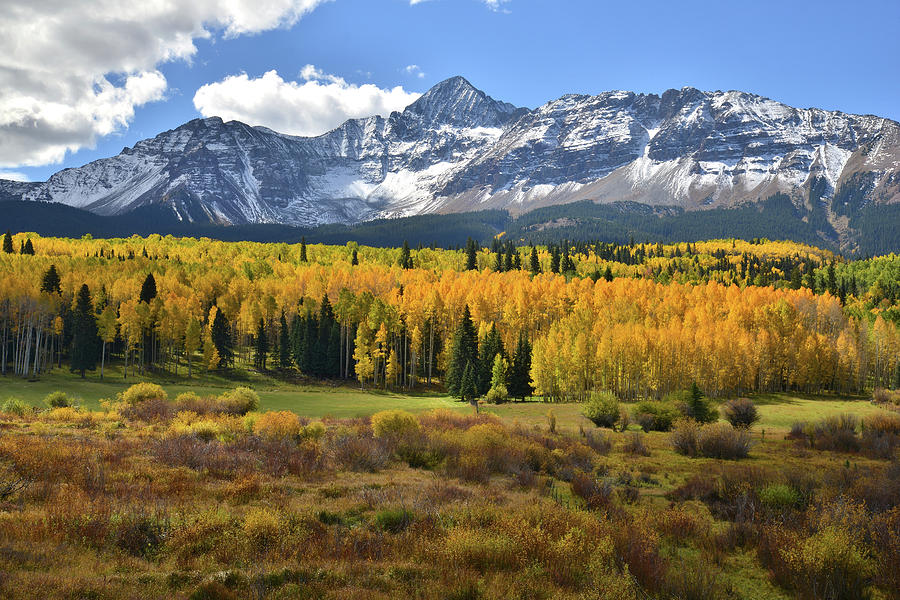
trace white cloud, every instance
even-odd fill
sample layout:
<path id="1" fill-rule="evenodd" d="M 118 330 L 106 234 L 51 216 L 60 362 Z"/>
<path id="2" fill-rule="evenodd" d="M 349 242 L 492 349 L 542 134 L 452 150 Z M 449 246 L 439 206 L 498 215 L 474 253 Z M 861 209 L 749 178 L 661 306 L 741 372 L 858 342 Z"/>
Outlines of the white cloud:
<path id="1" fill-rule="evenodd" d="M 170 60 L 190 60 L 197 51 L 193 40 L 215 36 L 233 37 L 291 25 L 325 0 L 141 0 L 4 0 L 0 22 L 0 166 L 39 165 L 62 161 L 66 152 L 93 145 L 98 136 L 107 135 L 127 125 L 133 116 L 135 107 L 164 98 L 168 83 L 157 67 Z"/>
<path id="2" fill-rule="evenodd" d="M 494 11 L 501 11 L 503 5 L 511 0 L 479 0 L 489 8 Z M 423 3 L 430 0 L 409 0 L 409 4 L 412 6 Z"/>
<path id="3" fill-rule="evenodd" d="M 425 74 L 418 65 L 413 64 L 405 67 L 403 71 L 410 75 L 415 76 L 421 79 L 425 77 Z"/>
<path id="4" fill-rule="evenodd" d="M 306 65 L 300 72 L 300 81 L 285 81 L 274 69 L 257 78 L 251 78 L 246 74 L 230 76 L 221 81 L 204 85 L 196 93 L 193 99 L 195 107 L 205 117 L 218 116 L 226 120 L 236 120 L 255 125 L 261 125 L 283 133 L 306 136 L 318 135 L 337 127 L 347 119 L 371 116 L 377 114 L 386 116 L 393 111 L 401 110 L 417 99 L 421 94 L 406 91 L 400 86 L 389 89 L 380 88 L 372 84 L 357 85 L 346 82 L 343 78 L 325 73 L 311 65 Z"/>
<path id="5" fill-rule="evenodd" d="M 9 171 L 0 171 L 0 179 L 2 179 L 20 182 L 26 182 L 30 181 L 29 177 L 23 173 L 19 172 Z"/>

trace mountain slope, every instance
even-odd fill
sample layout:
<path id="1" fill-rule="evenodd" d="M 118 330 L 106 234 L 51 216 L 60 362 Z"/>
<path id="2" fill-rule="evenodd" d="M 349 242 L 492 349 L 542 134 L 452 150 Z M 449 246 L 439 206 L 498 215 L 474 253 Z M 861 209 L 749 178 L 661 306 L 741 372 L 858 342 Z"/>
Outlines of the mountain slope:
<path id="1" fill-rule="evenodd" d="M 531 111 L 494 100 L 459 76 L 438 84 L 400 113 L 351 120 L 322 136 L 307 138 L 283 135 L 266 128 L 212 118 L 195 120 L 123 150 L 120 155 L 54 174 L 47 182 L 26 184 L 0 181 L 0 198 L 59 202 L 103 215 L 120 215 L 148 205 L 160 208 L 182 221 L 219 224 L 276 223 L 307 226 L 325 223 L 351 223 L 374 218 L 499 208 L 518 214 L 540 207 L 582 200 L 670 205 L 690 210 L 737 206 L 785 193 L 822 219 L 823 237 L 847 237 L 848 222 L 865 206 L 900 202 L 900 125 L 888 119 L 815 109 L 797 109 L 745 92 L 705 92 L 691 88 L 670 90 L 659 96 L 616 91 L 593 96 L 567 95 Z"/>

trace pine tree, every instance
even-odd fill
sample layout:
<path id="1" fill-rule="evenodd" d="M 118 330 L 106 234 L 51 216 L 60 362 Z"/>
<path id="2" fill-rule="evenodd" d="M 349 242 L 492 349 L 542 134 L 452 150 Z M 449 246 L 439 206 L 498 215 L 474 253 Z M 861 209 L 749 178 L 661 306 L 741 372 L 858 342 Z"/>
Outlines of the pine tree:
<path id="1" fill-rule="evenodd" d="M 155 279 L 152 273 L 149 272 L 142 285 L 139 298 L 141 303 L 142 302 L 149 304 L 157 295 L 157 289 Z"/>
<path id="2" fill-rule="evenodd" d="M 530 255 L 529 264 L 529 269 L 533 276 L 541 273 L 541 269 L 538 255 L 536 247 L 532 246 Z"/>
<path id="3" fill-rule="evenodd" d="M 468 238 L 466 248 L 466 270 L 477 270 L 477 256 L 478 246 L 476 242 L 470 238 Z"/>
<path id="4" fill-rule="evenodd" d="M 476 365 L 476 384 L 478 395 L 484 395 L 490 389 L 492 370 L 495 357 L 499 354 L 502 358 L 506 357 L 504 346 L 498 330 L 493 323 L 491 328 L 483 340 L 479 349 L 478 361 Z"/>
<path id="5" fill-rule="evenodd" d="M 25 242 L 23 247 L 21 253 L 25 255 L 34 255 L 34 249 L 30 238 Z"/>
<path id="6" fill-rule="evenodd" d="M 61 280 L 54 264 L 51 264 L 47 271 L 42 275 L 41 292 L 45 293 L 61 295 Z"/>
<path id="7" fill-rule="evenodd" d="M 301 236 L 300 259 L 301 262 L 308 262 L 307 255 L 307 249 L 305 240 L 305 236 Z"/>
<path id="8" fill-rule="evenodd" d="M 220 307 L 215 314 L 211 329 L 211 339 L 218 357 L 214 367 L 218 369 L 226 368 L 232 364 L 233 360 L 233 347 L 231 337 L 229 324 Z"/>
<path id="9" fill-rule="evenodd" d="M 464 370 L 466 364 L 478 365 L 478 347 L 477 332 L 471 318 L 471 314 L 467 304 L 464 308 L 463 315 L 454 333 L 451 346 L 451 356 L 446 375 L 446 386 L 451 395 L 458 396 Z M 475 385 L 475 375 L 473 366 L 473 385 Z"/>
<path id="10" fill-rule="evenodd" d="M 560 268 L 561 258 L 560 253 L 558 247 L 554 246 L 551 250 L 551 263 L 550 268 L 552 273 L 560 273 Z"/>
<path id="11" fill-rule="evenodd" d="M 474 406 L 477 412 L 477 397 L 478 397 L 475 380 L 475 369 L 472 362 L 468 362 L 464 369 L 459 388 L 458 397 L 464 401 L 468 401 Z"/>
<path id="12" fill-rule="evenodd" d="M 351 265 L 355 266 L 359 264 L 358 255 L 358 250 L 354 248 L 352 253 L 351 264 Z"/>
<path id="13" fill-rule="evenodd" d="M 255 357 L 255 365 L 258 370 L 265 371 L 269 348 L 268 339 L 264 320 L 260 317 L 258 324 L 256 334 Z"/>
<path id="14" fill-rule="evenodd" d="M 290 334 L 283 308 L 282 310 L 280 320 L 279 345 L 279 365 L 280 369 L 284 370 L 290 367 L 291 363 L 291 349 Z"/>
<path id="15" fill-rule="evenodd" d="M 608 264 L 603 275 L 605 281 L 610 282 L 612 281 L 614 277 L 610 267 Z"/>
<path id="16" fill-rule="evenodd" d="M 72 372 L 79 372 L 84 379 L 86 370 L 94 370 L 96 366 L 98 345 L 98 329 L 94 313 L 92 300 L 88 286 L 83 284 L 77 296 L 75 309 L 73 313 L 72 346 L 70 365 Z"/>
<path id="17" fill-rule="evenodd" d="M 531 361 L 532 349 L 524 333 L 520 334 L 517 347 L 508 374 L 508 392 L 511 397 L 523 400 L 527 397 L 532 395 L 534 390 L 531 384 Z"/>
<path id="18" fill-rule="evenodd" d="M 410 252 L 410 248 L 407 240 L 404 240 L 400 256 L 398 263 L 402 269 L 411 269 L 413 265 Z"/>
<path id="19" fill-rule="evenodd" d="M 341 373 L 340 369 L 341 365 L 341 341 L 340 324 L 336 321 L 332 323 L 326 358 L 326 376 L 333 378 L 339 378 Z"/>
<path id="20" fill-rule="evenodd" d="M 8 229 L 5 234 L 3 238 L 3 252 L 9 254 L 14 253 L 14 250 L 12 238 L 10 230 Z"/>

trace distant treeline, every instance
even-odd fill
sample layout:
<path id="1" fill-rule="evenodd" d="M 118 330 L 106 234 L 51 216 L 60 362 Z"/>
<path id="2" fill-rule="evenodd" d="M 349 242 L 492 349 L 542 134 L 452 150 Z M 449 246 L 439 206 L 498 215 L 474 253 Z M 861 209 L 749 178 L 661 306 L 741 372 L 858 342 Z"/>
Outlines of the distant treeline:
<path id="1" fill-rule="evenodd" d="M 825 217 L 825 212 L 814 189 L 810 193 L 810 208 L 795 205 L 788 195 L 778 194 L 763 201 L 735 208 L 689 211 L 676 207 L 656 207 L 630 202 L 599 204 L 586 201 L 541 208 L 513 218 L 506 211 L 494 210 L 441 215 L 436 214 L 369 221 L 353 225 L 332 224 L 305 228 L 274 224 L 224 226 L 181 222 L 160 207 L 143 207 L 125 215 L 103 216 L 60 204 L 18 201 L 0 202 L 0 228 L 23 232 L 32 231 L 46 236 L 77 237 L 88 234 L 98 237 L 125 237 L 135 234 L 144 236 L 155 233 L 189 237 L 207 237 L 224 241 L 242 241 L 298 243 L 302 238 L 311 243 L 342 244 L 352 241 L 375 247 L 394 247 L 403 239 L 414 247 L 459 248 L 470 238 L 487 245 L 498 234 L 518 245 L 543 245 L 577 241 L 673 243 L 719 238 L 790 240 L 839 251 L 838 236 Z M 856 211 L 850 221 L 855 249 L 852 253 L 861 257 L 900 252 L 900 205 L 868 205 Z M 851 254 L 846 247 L 842 253 Z"/>

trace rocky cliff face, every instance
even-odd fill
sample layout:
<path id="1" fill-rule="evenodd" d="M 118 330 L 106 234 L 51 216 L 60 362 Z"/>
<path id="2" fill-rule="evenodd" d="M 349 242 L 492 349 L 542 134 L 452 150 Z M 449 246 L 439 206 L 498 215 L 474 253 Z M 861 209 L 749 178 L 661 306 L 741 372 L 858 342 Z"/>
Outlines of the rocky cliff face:
<path id="1" fill-rule="evenodd" d="M 566 95 L 531 111 L 492 99 L 459 76 L 440 83 L 400 113 L 353 120 L 322 136 L 306 139 L 216 118 L 196 120 L 125 149 L 118 156 L 59 172 L 43 183 L 0 182 L 0 197 L 60 202 L 106 215 L 121 214 L 151 204 L 168 208 L 181 220 L 226 223 L 272 222 L 303 225 L 364 220 L 375 217 L 502 208 L 518 214 L 536 207 L 584 199 L 605 202 L 624 200 L 697 209 L 732 206 L 786 191 L 800 201 L 821 202 L 835 219 L 870 203 L 900 202 L 900 125 L 888 119 L 812 109 L 798 109 L 744 92 L 704 92 L 691 88 L 667 91 L 660 96 L 611 91 L 595 96 Z"/>

